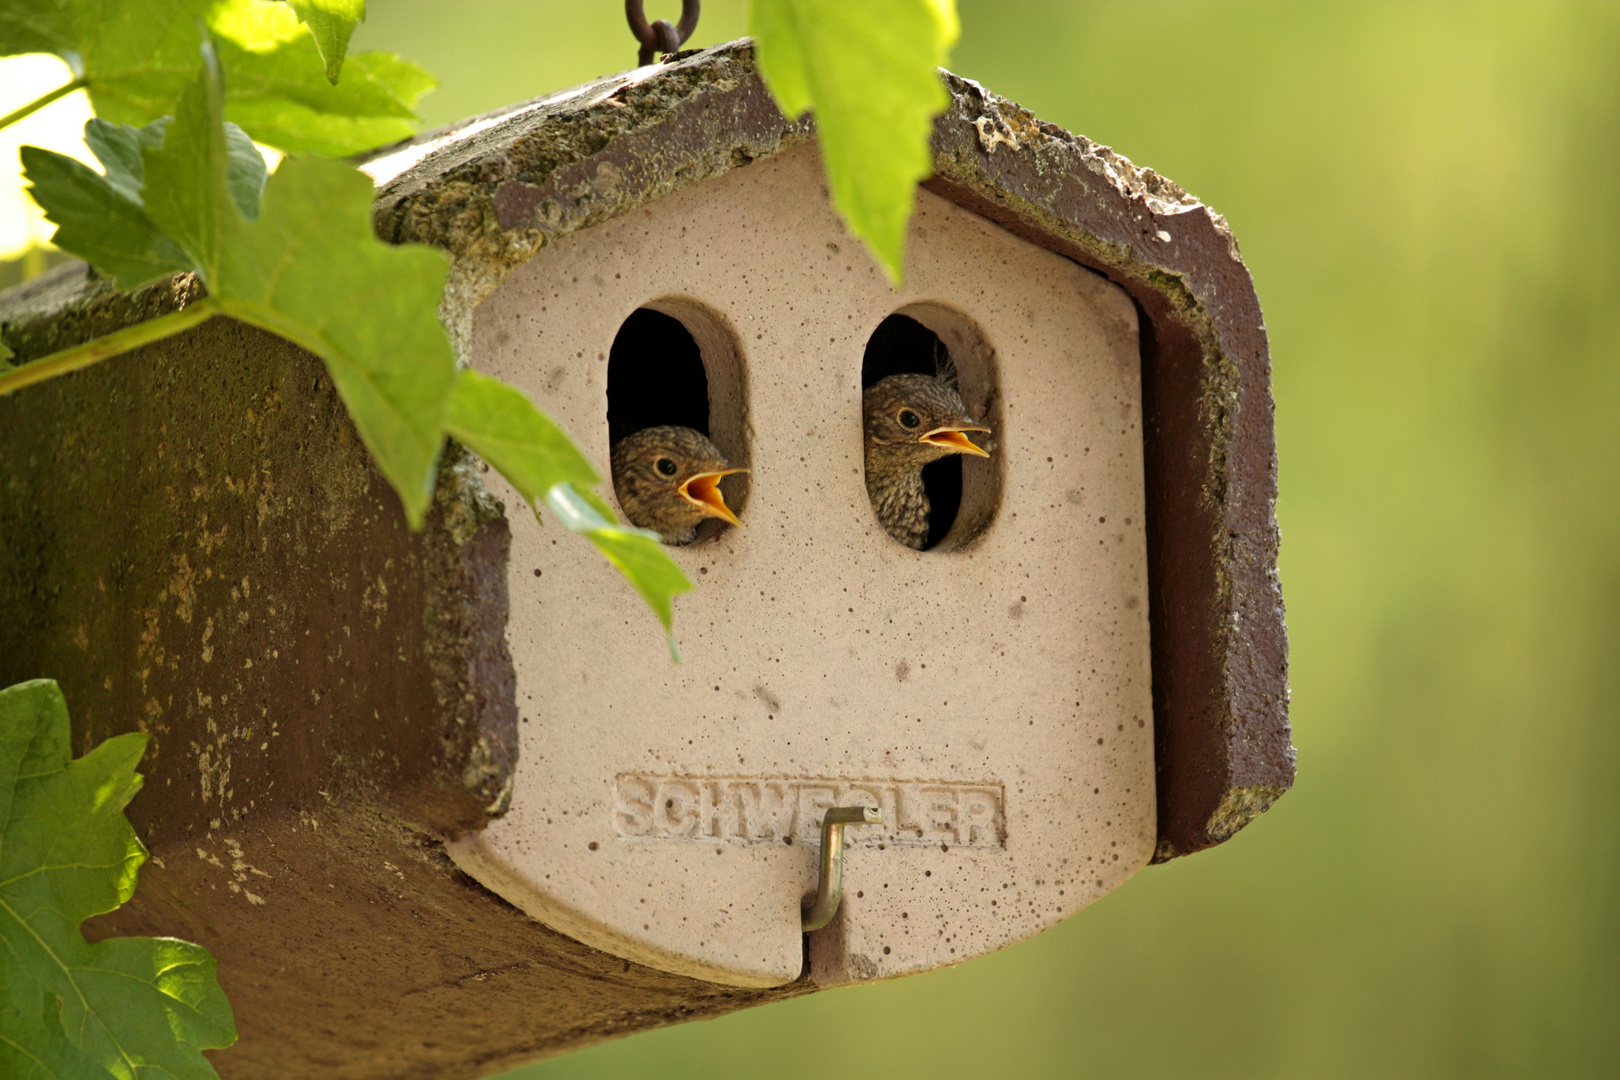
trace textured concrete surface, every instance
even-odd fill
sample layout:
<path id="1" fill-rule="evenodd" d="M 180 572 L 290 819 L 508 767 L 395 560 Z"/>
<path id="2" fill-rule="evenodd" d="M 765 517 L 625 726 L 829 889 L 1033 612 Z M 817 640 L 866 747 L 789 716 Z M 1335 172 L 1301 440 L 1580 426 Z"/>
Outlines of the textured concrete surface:
<path id="1" fill-rule="evenodd" d="M 1268 340 L 1255 288 L 1224 218 L 1172 181 L 956 75 L 945 76 L 951 103 L 934 127 L 935 174 L 922 186 L 1035 244 L 1101 273 L 1131 296 L 1140 319 L 1150 623 L 1152 635 L 1159 841 L 1156 860 L 1180 857 L 1222 842 L 1264 811 L 1294 780 L 1294 756 L 1287 716 L 1287 643 L 1277 566 L 1276 467 Z M 752 44 L 742 40 L 676 56 L 668 65 L 617 75 L 480 117 L 381 154 L 367 166 L 380 185 L 374 223 L 385 238 L 441 245 L 455 259 L 442 315 L 464 354 L 470 349 L 471 314 L 522 261 L 563 237 L 803 143 L 814 135 L 810 122 L 782 119 L 754 70 Z"/>
<path id="2" fill-rule="evenodd" d="M 819 811 L 832 803 L 882 805 L 887 826 L 852 828 L 841 927 L 812 937 L 815 978 L 832 983 L 925 971 L 1008 945 L 1071 915 L 1146 864 L 1156 846 L 1136 309 L 1119 287 L 926 192 L 912 227 L 905 289 L 896 293 L 831 210 L 814 146 L 800 147 L 563 239 L 514 272 L 474 316 L 473 366 L 521 386 L 607 469 L 607 353 L 624 317 L 647 302 L 731 343 L 711 381 L 720 448 L 754 467 L 742 527 L 672 553 L 698 587 L 678 602 L 683 664 L 663 660 L 660 629 L 637 597 L 589 552 L 530 520 L 513 517 L 509 636 L 518 682 L 520 757 L 509 812 L 449 848 L 459 864 L 525 911 L 593 946 L 652 966 L 739 985 L 781 985 L 800 975 L 800 901 L 814 889 Z M 914 552 L 888 538 L 873 516 L 862 474 L 861 369 L 866 341 L 885 317 L 903 308 L 955 341 L 969 408 L 994 428 L 992 458 L 967 460 L 966 505 L 941 550 Z M 739 357 L 748 393 L 736 393 Z"/>

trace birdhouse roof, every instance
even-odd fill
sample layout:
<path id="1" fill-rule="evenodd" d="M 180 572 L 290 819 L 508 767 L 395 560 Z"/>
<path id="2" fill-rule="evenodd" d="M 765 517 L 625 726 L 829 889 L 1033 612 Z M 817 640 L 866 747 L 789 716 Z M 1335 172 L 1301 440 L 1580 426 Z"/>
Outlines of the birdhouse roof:
<path id="1" fill-rule="evenodd" d="M 933 133 L 934 173 L 922 186 L 1027 240 L 1103 274 L 1128 292 L 1138 307 L 1141 330 L 1148 553 L 1161 860 L 1220 843 L 1256 816 L 1293 783 L 1294 758 L 1287 718 L 1287 647 L 1277 572 L 1276 465 L 1268 345 L 1260 304 L 1225 219 L 1171 181 L 966 80 L 945 72 L 950 102 Z M 739 41 L 689 53 L 459 123 L 377 153 L 362 166 L 379 185 L 374 221 L 384 239 L 439 245 L 455 259 L 450 288 L 464 312 L 497 287 L 510 270 L 559 237 L 811 140 L 814 120 L 784 118 L 758 74 L 751 42 Z"/>

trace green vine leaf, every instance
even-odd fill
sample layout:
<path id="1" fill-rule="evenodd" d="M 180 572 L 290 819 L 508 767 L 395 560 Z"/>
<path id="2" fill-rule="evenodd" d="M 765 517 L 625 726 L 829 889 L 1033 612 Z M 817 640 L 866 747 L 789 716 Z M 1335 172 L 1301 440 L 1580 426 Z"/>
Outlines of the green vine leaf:
<path id="1" fill-rule="evenodd" d="M 438 84 L 423 68 L 389 53 L 367 52 L 349 57 L 336 81 L 328 82 L 331 61 L 288 4 L 254 0 L 227 0 L 208 21 L 228 76 L 226 118 L 238 123 L 256 139 L 294 154 L 315 153 L 330 156 L 346 156 L 409 136 L 416 130 L 414 107 L 420 97 Z M 169 112 L 180 87 L 175 92 L 156 112 Z M 190 52 L 180 70 L 189 70 L 195 53 Z M 189 43 L 195 48 L 194 28 Z"/>
<path id="2" fill-rule="evenodd" d="M 546 505 L 566 528 L 583 535 L 624 575 L 658 617 L 666 632 L 672 660 L 678 663 L 680 658 L 672 630 L 672 601 L 674 596 L 695 587 L 662 547 L 656 533 L 618 524 L 605 502 L 590 492 L 570 484 L 557 484 L 545 493 Z"/>
<path id="3" fill-rule="evenodd" d="M 198 19 L 205 15 L 214 0 L 106 0 L 101 4 L 68 3 L 55 0 L 8 0 L 0 24 L 0 53 L 49 52 L 63 57 L 87 85 L 97 113 L 114 119 L 144 123 L 168 111 L 191 66 Z"/>
<path id="4" fill-rule="evenodd" d="M 58 53 L 61 42 L 73 38 L 73 13 L 67 4 L 40 3 L 9 3 L 0 7 L 0 54 L 7 55 L 27 53 Z"/>
<path id="5" fill-rule="evenodd" d="M 854 233 L 864 241 L 896 285 L 902 278 L 906 229 L 915 198 L 916 185 L 933 171 L 929 144 L 933 119 L 949 102 L 938 73 L 960 31 L 953 0 L 869 0 L 857 5 L 838 0 L 753 0 L 751 29 L 757 39 L 760 68 L 783 113 L 793 118 L 812 108 L 833 202 Z"/>
<path id="6" fill-rule="evenodd" d="M 21 158 L 39 204 L 47 209 L 47 218 L 59 226 L 54 243 L 85 258 L 126 289 L 160 276 L 193 268 L 185 253 L 156 226 L 146 213 L 142 192 L 145 185 L 145 150 L 161 148 L 169 119 L 163 118 L 139 129 L 94 118 L 86 123 L 84 139 L 105 169 L 105 176 L 66 156 L 28 146 L 21 148 Z M 227 162 L 227 187 L 234 205 L 244 217 L 257 217 L 267 174 L 263 158 L 241 129 L 230 123 L 223 125 Z"/>
<path id="7" fill-rule="evenodd" d="M 85 141 L 104 168 L 106 183 L 120 196 L 137 205 L 141 204 L 140 192 L 144 184 L 144 148 L 161 146 L 168 121 L 166 117 L 139 128 L 129 125 L 113 124 L 96 117 L 86 123 L 84 131 Z"/>
<path id="8" fill-rule="evenodd" d="M 117 192 L 135 182 L 133 167 L 120 161 L 117 178 L 106 180 L 58 155 L 31 147 L 24 152 L 32 194 L 59 228 L 56 244 L 133 284 L 146 271 L 192 270 L 199 274 L 218 310 L 295 342 L 324 359 L 357 428 L 382 473 L 399 495 L 412 527 L 420 527 L 428 503 L 444 434 L 444 411 L 456 376 L 451 350 L 435 314 L 448 268 L 442 253 L 424 246 L 389 246 L 376 239 L 369 222 L 373 187 L 364 173 L 337 161 L 288 158 L 266 184 L 255 221 L 243 216 L 243 197 L 254 180 L 242 154 L 255 152 L 222 121 L 223 97 L 217 59 L 206 47 L 203 68 L 183 94 L 159 144 L 141 143 L 140 207 Z M 153 234 L 183 256 L 179 267 L 159 260 L 112 262 L 124 245 L 140 254 Z M 103 132 L 102 139 L 125 147 L 134 135 Z M 102 232 L 92 228 L 96 209 L 104 211 Z"/>
<path id="9" fill-rule="evenodd" d="M 446 414 L 447 433 L 478 454 L 501 473 L 532 506 L 544 498 L 546 492 L 558 484 L 595 485 L 599 479 L 591 465 L 563 430 L 538 410 L 524 393 L 501 381 L 470 370 L 460 371 Z"/>
<path id="10" fill-rule="evenodd" d="M 228 147 L 220 117 L 222 101 L 217 67 L 207 62 L 181 99 L 163 148 L 146 151 L 150 212 L 159 227 L 185 249 L 212 295 L 229 314 L 292 340 L 323 358 L 361 436 L 384 475 L 399 494 L 412 527 L 419 527 L 429 500 L 442 441 L 444 412 L 455 378 L 453 355 L 436 313 L 448 268 L 443 253 L 424 246 L 390 246 L 376 239 L 369 220 L 374 190 L 368 177 L 344 163 L 290 157 L 268 182 L 259 219 L 251 222 L 236 213 L 228 192 Z"/>
<path id="11" fill-rule="evenodd" d="M 58 226 L 52 241 L 59 247 L 86 259 L 126 289 L 151 279 L 191 268 L 185 254 L 152 224 L 139 197 L 139 187 L 130 195 L 123 174 L 103 176 L 72 158 L 32 146 L 21 147 L 20 156 L 35 199 L 45 210 L 47 218 Z"/>
<path id="12" fill-rule="evenodd" d="M 672 597 L 693 586 L 651 534 L 619 526 L 604 502 L 584 491 L 598 476 L 571 441 L 518 390 L 474 372 L 458 373 L 436 312 L 448 269 L 443 253 L 420 245 L 390 246 L 377 240 L 369 223 L 373 192 L 369 177 L 341 162 L 289 157 L 267 181 L 261 160 L 245 134 L 224 120 L 225 98 L 218 54 L 205 40 L 201 71 L 180 96 L 174 115 L 140 128 L 94 120 L 86 136 L 106 171 L 105 177 L 62 155 L 29 146 L 22 151 L 33 197 L 57 225 L 56 245 L 87 259 L 127 288 L 160 275 L 188 269 L 202 278 L 208 298 L 142 326 L 147 332 L 92 356 L 96 341 L 46 357 L 0 381 L 7 388 L 70 371 L 221 313 L 277 334 L 322 357 L 366 447 L 401 501 L 413 529 L 423 523 L 445 434 L 451 434 L 485 457 L 533 504 L 543 498 L 569 527 L 585 536 L 624 574 L 669 630 Z"/>
<path id="13" fill-rule="evenodd" d="M 456 375 L 451 349 L 436 315 L 448 268 L 443 252 L 420 245 L 393 247 L 376 240 L 369 223 L 373 189 L 367 176 L 339 162 L 289 158 L 270 180 L 260 221 L 249 223 L 236 216 L 226 222 L 218 271 L 208 285 L 226 313 L 290 339 L 323 358 L 360 434 L 385 478 L 398 491 L 412 527 L 420 527 L 431 493 L 444 434 L 443 414 Z"/>
<path id="14" fill-rule="evenodd" d="M 335 85 L 328 81 L 329 60 L 289 6 L 267 0 L 101 0 L 97 4 L 61 3 L 56 0 L 8 0 L 0 14 L 0 55 L 45 51 L 64 57 L 84 81 L 96 113 L 109 121 L 141 126 L 171 112 L 194 66 L 198 19 L 205 19 L 232 75 L 227 115 L 254 138 L 290 152 L 345 156 L 408 136 L 416 129 L 414 109 L 417 100 L 437 83 L 421 68 L 386 53 L 363 53 L 351 58 Z M 340 7 L 344 0 L 324 0 Z"/>
<path id="15" fill-rule="evenodd" d="M 142 783 L 136 767 L 148 737 L 133 733 L 109 739 L 81 758 L 70 761 L 70 719 L 56 683 L 41 679 L 0 690 L 0 944 L 0 1076 L 23 1078 L 175 1077 L 181 1080 L 211 1080 L 217 1076 L 201 1050 L 228 1046 L 237 1038 L 232 1011 L 215 977 L 215 961 L 203 947 L 170 938 L 114 938 L 90 945 L 78 930 L 85 918 L 113 910 L 131 897 L 146 852 L 122 812 Z"/>
<path id="16" fill-rule="evenodd" d="M 588 460 L 558 426 L 542 414 L 522 392 L 496 379 L 468 370 L 460 372 L 446 416 L 448 433 L 492 464 L 532 506 L 543 500 L 566 528 L 584 535 L 619 570 L 658 616 L 668 634 L 672 629 L 672 597 L 694 587 L 652 532 L 620 526 L 607 503 L 587 489 L 599 480 Z M 672 633 L 669 638 L 672 657 L 679 659 Z"/>
<path id="17" fill-rule="evenodd" d="M 338 81 L 350 38 L 357 23 L 365 20 L 365 0 L 287 0 L 299 18 L 308 28 L 326 65 L 327 78 L 335 85 Z"/>

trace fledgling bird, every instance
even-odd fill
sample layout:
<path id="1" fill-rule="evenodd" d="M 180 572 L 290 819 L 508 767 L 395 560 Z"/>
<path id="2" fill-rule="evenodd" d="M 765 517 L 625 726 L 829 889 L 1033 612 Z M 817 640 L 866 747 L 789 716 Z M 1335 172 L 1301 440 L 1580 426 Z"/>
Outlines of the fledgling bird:
<path id="1" fill-rule="evenodd" d="M 920 551 L 927 541 L 931 508 L 921 473 L 924 465 L 954 453 L 989 457 L 988 452 L 972 442 L 964 432 L 990 433 L 990 429 L 970 417 L 956 389 L 936 376 L 909 373 L 888 376 L 867 389 L 863 396 L 866 486 L 875 512 L 891 538 Z"/>
<path id="2" fill-rule="evenodd" d="M 641 430 L 619 440 L 612 449 L 612 476 L 616 496 L 631 524 L 657 532 L 664 543 L 679 546 L 692 542 L 697 525 L 706 517 L 715 517 L 741 527 L 741 522 L 726 504 L 718 483 L 725 476 L 749 471 L 730 464 L 708 438 L 692 428 L 677 426 L 658 426 Z"/>

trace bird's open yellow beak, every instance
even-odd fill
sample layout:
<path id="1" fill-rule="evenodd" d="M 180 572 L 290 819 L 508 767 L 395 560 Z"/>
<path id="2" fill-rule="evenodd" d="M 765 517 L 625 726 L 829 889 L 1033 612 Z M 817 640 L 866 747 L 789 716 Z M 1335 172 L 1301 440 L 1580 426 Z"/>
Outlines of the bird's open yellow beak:
<path id="1" fill-rule="evenodd" d="M 959 427 L 939 428 L 926 433 L 919 437 L 919 441 L 943 447 L 956 452 L 988 457 L 990 453 L 972 442 L 964 433 L 969 431 L 989 433 L 989 428 L 976 425 L 967 425 Z"/>
<path id="2" fill-rule="evenodd" d="M 749 472 L 747 468 L 728 468 L 696 474 L 680 485 L 677 490 L 681 496 L 702 510 L 706 516 L 716 517 L 738 527 L 743 525 L 727 505 L 719 489 L 719 479 L 729 475 Z"/>

